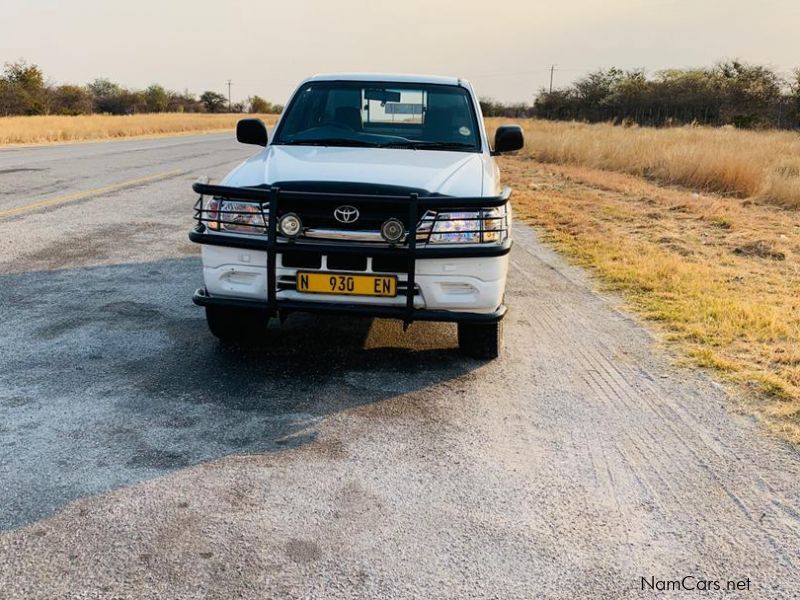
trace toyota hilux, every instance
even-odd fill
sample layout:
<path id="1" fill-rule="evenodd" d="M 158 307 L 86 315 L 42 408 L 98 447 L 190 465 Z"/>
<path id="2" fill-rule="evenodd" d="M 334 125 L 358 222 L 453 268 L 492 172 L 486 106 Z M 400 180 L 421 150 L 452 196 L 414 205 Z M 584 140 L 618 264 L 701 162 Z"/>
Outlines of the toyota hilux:
<path id="1" fill-rule="evenodd" d="M 268 320 L 297 311 L 400 319 L 406 326 L 414 321 L 456 322 L 460 350 L 469 356 L 494 359 L 501 351 L 508 255 L 512 244 L 510 190 L 501 186 L 496 155 L 523 147 L 523 131 L 516 125 L 499 126 L 490 145 L 477 98 L 469 82 L 455 77 L 391 75 L 340 74 L 314 76 L 299 84 L 270 136 L 261 119 L 241 119 L 236 126 L 237 141 L 264 147 L 215 184 L 200 179 L 192 186 L 198 197 L 190 240 L 201 244 L 204 286 L 195 292 L 193 302 L 204 307 L 210 332 L 225 342 L 266 341 Z"/>

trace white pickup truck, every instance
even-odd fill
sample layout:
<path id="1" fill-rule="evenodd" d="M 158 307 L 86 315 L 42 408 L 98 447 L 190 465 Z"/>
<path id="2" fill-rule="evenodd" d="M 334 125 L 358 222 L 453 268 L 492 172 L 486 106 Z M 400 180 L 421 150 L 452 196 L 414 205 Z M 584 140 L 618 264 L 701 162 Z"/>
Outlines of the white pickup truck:
<path id="1" fill-rule="evenodd" d="M 449 77 L 394 75 L 336 74 L 310 77 L 299 85 L 278 122 L 270 141 L 263 121 L 245 118 L 237 124 L 237 140 L 264 147 L 226 176 L 219 186 L 199 181 L 192 188 L 200 195 L 195 208 L 196 224 L 189 239 L 202 245 L 204 285 L 194 295 L 194 303 L 205 307 L 210 332 L 225 342 L 264 341 L 269 318 L 297 311 L 396 318 L 407 324 L 417 320 L 457 322 L 459 347 L 468 356 L 493 359 L 501 352 L 505 289 L 511 238 L 510 190 L 501 188 L 495 155 L 523 147 L 523 131 L 515 125 L 500 126 L 490 147 L 477 99 L 468 81 Z"/>

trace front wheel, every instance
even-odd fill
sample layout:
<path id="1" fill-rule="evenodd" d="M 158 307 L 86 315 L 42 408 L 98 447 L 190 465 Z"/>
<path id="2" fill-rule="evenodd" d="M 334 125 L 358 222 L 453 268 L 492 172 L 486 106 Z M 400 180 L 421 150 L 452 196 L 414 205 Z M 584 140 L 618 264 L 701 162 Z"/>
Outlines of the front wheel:
<path id="1" fill-rule="evenodd" d="M 220 340 L 226 343 L 241 344 L 252 344 L 265 343 L 269 319 L 263 311 L 251 309 L 222 306 L 205 306 L 207 324 L 211 333 Z"/>
<path id="2" fill-rule="evenodd" d="M 502 321 L 491 323 L 458 323 L 458 340 L 460 353 L 470 357 L 481 359 L 493 359 L 499 356 L 502 348 L 503 340 L 503 330 Z"/>

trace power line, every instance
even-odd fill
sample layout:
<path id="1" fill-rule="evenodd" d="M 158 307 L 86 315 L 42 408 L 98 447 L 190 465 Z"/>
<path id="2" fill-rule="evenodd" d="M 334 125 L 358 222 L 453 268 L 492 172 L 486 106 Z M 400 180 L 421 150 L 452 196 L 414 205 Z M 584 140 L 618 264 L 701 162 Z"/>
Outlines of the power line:
<path id="1" fill-rule="evenodd" d="M 227 80 L 228 92 L 228 102 L 229 100 L 228 107 L 228 112 L 232 112 L 231 94 L 231 90 L 232 80 L 228 79 L 230 80 Z"/>
<path id="2" fill-rule="evenodd" d="M 553 79 L 554 71 L 556 66 L 554 63 L 550 68 L 550 76 L 549 89 L 549 93 L 552 94 L 553 86 Z"/>

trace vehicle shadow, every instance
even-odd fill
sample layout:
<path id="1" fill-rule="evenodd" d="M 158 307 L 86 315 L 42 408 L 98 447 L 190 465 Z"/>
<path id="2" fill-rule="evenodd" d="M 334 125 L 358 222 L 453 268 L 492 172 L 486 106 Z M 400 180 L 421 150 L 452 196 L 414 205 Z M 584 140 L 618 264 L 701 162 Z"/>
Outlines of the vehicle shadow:
<path id="1" fill-rule="evenodd" d="M 0 362 L 0 529 L 14 528 L 47 515 L 72 500 L 232 454 L 283 451 L 315 441 L 321 421 L 328 415 L 379 403 L 395 402 L 394 414 L 423 419 L 428 415 L 425 397 L 430 388 L 462 376 L 482 364 L 456 354 L 453 325 L 417 323 L 404 335 L 396 323 L 360 318 L 340 318 L 295 314 L 281 325 L 271 326 L 268 339 L 257 349 L 222 345 L 208 333 L 202 310 L 191 304 L 190 295 L 198 284 L 200 269 L 198 257 L 151 262 L 0 275 L 0 338 L 4 340 Z"/>

